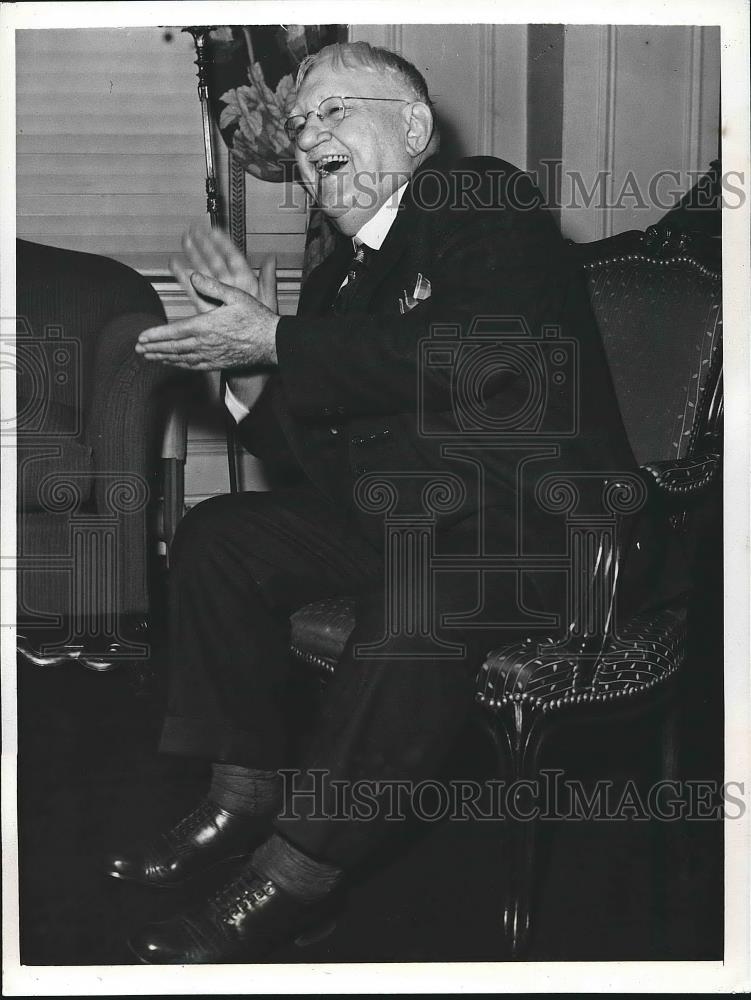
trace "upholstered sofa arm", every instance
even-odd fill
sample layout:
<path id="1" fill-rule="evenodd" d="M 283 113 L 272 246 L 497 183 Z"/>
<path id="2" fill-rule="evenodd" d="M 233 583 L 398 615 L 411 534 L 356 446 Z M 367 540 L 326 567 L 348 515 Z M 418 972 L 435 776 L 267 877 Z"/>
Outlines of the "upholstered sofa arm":
<path id="1" fill-rule="evenodd" d="M 721 466 L 721 456 L 717 454 L 707 454 L 701 456 L 667 461 L 648 463 L 642 467 L 651 477 L 661 495 L 667 498 L 675 498 L 684 501 L 703 496 L 707 490 L 719 477 Z"/>
<path id="2" fill-rule="evenodd" d="M 120 577 L 122 607 L 127 608 L 138 604 L 147 587 L 146 532 L 146 509 L 154 498 L 155 478 L 159 468 L 159 456 L 170 393 L 166 385 L 182 374 L 178 370 L 145 361 L 133 351 L 136 341 L 143 329 L 164 323 L 163 316 L 156 313 L 125 313 L 111 320 L 103 326 L 98 337 L 94 363 L 93 395 L 86 416 L 86 438 L 93 451 L 94 473 L 93 493 L 96 512 L 104 514 L 128 513 L 120 519 L 119 530 L 123 534 L 122 551 L 129 553 L 127 567 Z M 112 510 L 113 497 L 122 498 L 121 511 Z"/>
<path id="3" fill-rule="evenodd" d="M 94 364 L 93 394 L 86 418 L 86 437 L 94 452 L 95 469 L 99 472 L 127 471 L 146 475 L 158 453 L 155 449 L 159 443 L 166 414 L 160 412 L 160 388 L 175 378 L 175 369 L 144 361 L 134 350 L 138 336 L 144 329 L 163 323 L 164 319 L 157 314 L 128 313 L 110 320 L 102 329 L 98 338 Z"/>

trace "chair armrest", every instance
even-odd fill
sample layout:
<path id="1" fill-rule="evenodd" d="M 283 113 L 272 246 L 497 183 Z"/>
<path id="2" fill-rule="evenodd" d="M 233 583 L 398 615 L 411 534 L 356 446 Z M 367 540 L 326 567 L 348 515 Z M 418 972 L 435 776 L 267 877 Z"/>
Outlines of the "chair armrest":
<path id="1" fill-rule="evenodd" d="M 167 561 L 178 525 L 184 513 L 184 468 L 187 452 L 188 421 L 186 411 L 180 401 L 174 400 L 168 411 L 162 442 L 161 456 L 163 472 L 162 485 L 163 495 L 161 525 L 159 534 L 166 546 Z"/>
<path id="2" fill-rule="evenodd" d="M 172 459 L 182 462 L 186 462 L 188 422 L 186 413 L 180 404 L 176 403 L 168 413 L 166 420 L 162 442 L 161 459 Z"/>
<path id="3" fill-rule="evenodd" d="M 139 494 L 143 499 L 129 505 L 117 519 L 118 551 L 122 553 L 118 576 L 120 599 L 124 608 L 142 608 L 147 606 L 148 582 L 148 514 L 155 497 L 168 385 L 186 374 L 176 369 L 146 361 L 135 353 L 134 346 L 141 331 L 164 321 L 157 313 L 121 313 L 102 327 L 97 338 L 92 384 L 94 392 L 87 404 L 85 430 L 87 442 L 93 449 L 95 473 L 93 496 L 96 513 L 111 513 L 110 491 L 115 483 L 140 482 Z"/>
<path id="4" fill-rule="evenodd" d="M 651 477 L 658 490 L 659 494 L 666 498 L 675 498 L 683 501 L 697 499 L 704 496 L 709 488 L 719 476 L 721 467 L 721 455 L 711 454 L 666 461 L 647 463 L 642 467 Z"/>

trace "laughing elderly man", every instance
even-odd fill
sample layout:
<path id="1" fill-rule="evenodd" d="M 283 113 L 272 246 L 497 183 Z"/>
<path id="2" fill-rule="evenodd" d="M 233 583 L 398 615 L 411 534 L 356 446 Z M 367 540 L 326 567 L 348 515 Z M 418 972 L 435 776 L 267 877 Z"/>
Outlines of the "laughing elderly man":
<path id="1" fill-rule="evenodd" d="M 228 403 L 248 447 L 263 458 L 295 468 L 297 478 L 282 490 L 217 497 L 188 513 L 173 546 L 171 576 L 171 688 L 160 749 L 211 760 L 213 777 L 205 799 L 173 829 L 110 859 L 110 874 L 154 886 L 174 885 L 231 858 L 242 858 L 231 880 L 205 903 L 137 933 L 129 944 L 142 961 L 156 963 L 254 961 L 323 919 L 337 905 L 348 876 L 394 829 L 379 810 L 370 818 L 332 816 L 326 791 L 313 816 L 310 798 L 284 803 L 279 771 L 287 765 L 288 615 L 305 604 L 328 596 L 357 595 L 357 624 L 323 699 L 298 767 L 296 790 L 310 790 L 313 770 L 348 785 L 367 780 L 376 788 L 437 777 L 471 710 L 477 662 L 500 632 L 445 625 L 445 614 L 471 615 L 480 605 L 477 581 L 464 571 L 437 573 L 433 581 L 434 634 L 409 650 L 385 623 L 384 521 L 356 490 L 368 474 L 380 472 L 398 482 L 399 511 L 419 516 L 429 477 L 454 484 L 456 503 L 436 516 L 436 544 L 447 553 L 475 552 L 480 529 L 487 550 L 508 551 L 517 543 L 518 500 L 533 497 L 536 481 L 553 468 L 577 471 L 631 470 L 634 466 L 585 291 L 531 180 L 505 161 L 479 156 L 448 165 L 437 154 L 439 141 L 426 83 L 414 66 L 388 51 L 357 43 L 329 47 L 302 63 L 287 124 L 302 182 L 341 234 L 340 245 L 305 281 L 297 316 L 279 318 L 272 275 L 266 267 L 257 280 L 223 234 L 192 232 L 184 243 L 193 270 L 174 265 L 199 315 L 142 333 L 138 350 L 147 360 L 200 370 L 271 371 L 265 390 L 249 412 L 243 378 L 231 379 Z M 576 401 L 579 430 L 525 465 L 511 449 L 468 446 L 460 458 L 440 447 L 456 428 L 450 359 L 427 361 L 421 346 L 440 327 L 466 338 L 477 316 L 534 336 L 550 326 L 576 341 L 582 391 Z M 559 596 L 541 578 L 525 580 L 521 599 L 514 574 L 495 573 L 487 577 L 484 604 L 510 623 L 520 601 L 539 610 L 559 610 Z M 524 409 L 529 386 L 512 362 L 481 382 L 482 407 L 500 421 Z M 547 430 L 570 425 L 571 388 L 546 385 L 542 422 Z M 552 527 L 529 500 L 523 533 L 544 553 Z M 435 656 L 436 642 L 463 649 L 463 655 Z"/>

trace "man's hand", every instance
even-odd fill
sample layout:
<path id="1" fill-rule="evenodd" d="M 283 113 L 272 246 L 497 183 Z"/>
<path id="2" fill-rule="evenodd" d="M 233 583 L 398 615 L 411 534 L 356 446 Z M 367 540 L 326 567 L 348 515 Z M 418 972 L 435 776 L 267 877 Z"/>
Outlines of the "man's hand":
<path id="1" fill-rule="evenodd" d="M 279 316 L 250 294 L 196 271 L 189 279 L 195 294 L 203 299 L 213 299 L 221 304 L 199 315 L 143 331 L 139 336 L 135 350 L 147 360 L 164 362 L 178 367 L 205 371 L 277 364 L 275 337 Z"/>
<path id="2" fill-rule="evenodd" d="M 216 304 L 209 302 L 197 293 L 190 280 L 191 271 L 196 271 L 212 277 L 223 284 L 232 286 L 257 298 L 273 312 L 278 313 L 276 274 L 276 258 L 270 254 L 262 265 L 257 279 L 246 259 L 223 230 L 194 226 L 185 233 L 182 240 L 182 248 L 192 268 L 186 267 L 183 261 L 176 257 L 171 258 L 169 264 L 171 271 L 199 312 L 209 312 Z"/>

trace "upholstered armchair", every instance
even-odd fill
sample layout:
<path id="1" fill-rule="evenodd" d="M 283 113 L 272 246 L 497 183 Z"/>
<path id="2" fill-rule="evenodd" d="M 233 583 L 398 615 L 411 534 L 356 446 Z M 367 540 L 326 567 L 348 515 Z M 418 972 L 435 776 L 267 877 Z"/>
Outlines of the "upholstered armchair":
<path id="1" fill-rule="evenodd" d="M 572 249 L 586 273 L 592 304 L 601 330 L 626 428 L 642 474 L 602 483 L 605 515 L 589 520 L 570 485 L 552 483 L 541 503 L 559 511 L 565 525 L 571 586 L 564 631 L 543 642 L 537 637 L 488 651 L 476 674 L 477 719 L 491 736 L 502 778 L 534 780 L 539 774 L 539 751 L 546 737 L 561 724 L 634 713 L 658 704 L 663 722 L 663 777 L 673 778 L 676 766 L 675 681 L 687 657 L 686 635 L 691 586 L 692 547 L 697 535 L 695 514 L 720 481 L 722 389 L 721 370 L 721 283 L 719 273 L 692 256 L 690 238 L 683 233 L 680 244 L 656 228 L 646 233 L 634 232 Z M 317 671 L 323 683 L 333 673 L 354 624 L 354 601 L 345 596 L 305 606 L 291 617 L 291 654 L 307 668 Z M 504 822 L 506 842 L 499 856 L 509 878 L 502 923 L 508 953 L 519 957 L 528 943 L 535 868 L 535 822 Z M 653 606 L 636 614 L 618 615 L 619 584 L 631 560 L 647 558 L 646 573 L 663 577 Z M 629 512 L 646 503 L 654 508 L 657 527 L 649 537 L 628 537 L 619 529 Z M 524 811 L 534 813 L 534 791 Z"/>
<path id="2" fill-rule="evenodd" d="M 17 556 L 19 649 L 36 664 L 50 664 L 74 657 L 99 670 L 118 660 L 147 652 L 143 622 L 149 608 L 150 552 L 155 552 L 156 474 L 168 404 L 168 383 L 174 379 L 174 370 L 146 364 L 134 354 L 134 344 L 141 330 L 165 322 L 163 306 L 148 280 L 121 263 L 99 256 L 17 241 L 17 344 L 18 543 Z"/>

